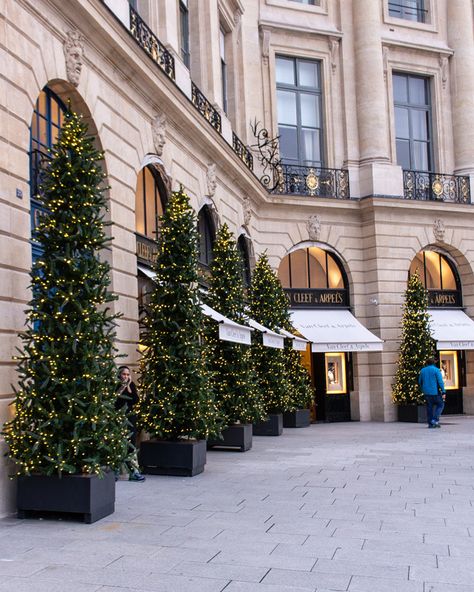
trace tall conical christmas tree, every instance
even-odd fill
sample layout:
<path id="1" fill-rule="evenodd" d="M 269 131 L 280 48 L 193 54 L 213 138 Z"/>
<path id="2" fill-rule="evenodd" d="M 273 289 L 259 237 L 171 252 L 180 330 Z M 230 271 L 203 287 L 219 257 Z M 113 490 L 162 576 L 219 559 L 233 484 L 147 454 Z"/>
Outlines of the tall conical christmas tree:
<path id="1" fill-rule="evenodd" d="M 40 184 L 41 194 L 37 196 L 46 211 L 37 229 L 37 238 L 43 249 L 43 254 L 36 260 L 31 273 L 32 298 L 28 312 L 28 328 L 21 336 L 23 344 L 22 355 L 18 358 L 19 384 L 15 399 L 16 417 L 4 426 L 3 434 L 9 446 L 9 455 L 16 464 L 18 474 L 101 474 L 104 467 L 117 467 L 128 453 L 127 425 L 123 412 L 115 410 L 117 374 L 113 341 L 116 316 L 111 314 L 106 304 L 115 298 L 107 290 L 109 283 L 109 265 L 98 257 L 98 253 L 107 243 L 103 219 L 106 208 L 105 188 L 102 184 L 104 176 L 98 162 L 103 156 L 93 148 L 93 139 L 87 135 L 87 128 L 74 113 L 68 113 Z"/>
<path id="2" fill-rule="evenodd" d="M 395 404 L 400 405 L 421 404 L 425 402 L 418 384 L 418 378 L 420 371 L 428 359 L 434 354 L 435 344 L 431 335 L 429 314 L 427 310 L 428 304 L 427 293 L 416 271 L 409 279 L 407 288 L 405 292 L 405 299 L 402 320 L 402 330 L 399 359 L 394 383 L 392 387 L 392 399 Z"/>
<path id="3" fill-rule="evenodd" d="M 252 364 L 251 348 L 247 345 L 219 340 L 217 323 L 209 318 L 206 334 L 206 344 L 209 352 L 208 359 L 213 379 L 213 384 L 219 415 L 225 427 L 237 423 L 250 423 L 264 419 L 265 413 Z M 245 303 L 242 270 L 242 263 L 235 240 L 227 225 L 225 223 L 218 231 L 213 248 L 213 258 L 209 283 L 209 289 L 206 299 L 207 304 L 235 322 L 243 323 Z"/>
<path id="4" fill-rule="evenodd" d="M 264 346 L 261 335 L 257 334 L 254 338 L 252 349 L 252 354 L 260 392 L 264 400 L 266 413 L 280 413 L 292 409 L 290 390 L 291 386 L 286 375 L 285 355 L 283 350 Z M 283 307 L 282 298 L 286 299 L 278 279 L 270 266 L 267 256 L 264 252 L 259 258 L 253 274 L 250 290 L 250 316 L 263 325 L 272 330 L 277 330 L 284 321 L 281 312 Z"/>
<path id="5" fill-rule="evenodd" d="M 138 419 L 139 425 L 153 438 L 168 440 L 187 438 L 203 439 L 217 432 L 216 421 L 217 415 L 201 338 L 203 319 L 198 294 L 197 218 L 190 205 L 188 196 L 181 190 L 172 194 L 161 221 L 157 260 L 155 266 L 156 276 L 143 324 L 143 336 L 140 342 L 144 349 L 140 365 Z"/>

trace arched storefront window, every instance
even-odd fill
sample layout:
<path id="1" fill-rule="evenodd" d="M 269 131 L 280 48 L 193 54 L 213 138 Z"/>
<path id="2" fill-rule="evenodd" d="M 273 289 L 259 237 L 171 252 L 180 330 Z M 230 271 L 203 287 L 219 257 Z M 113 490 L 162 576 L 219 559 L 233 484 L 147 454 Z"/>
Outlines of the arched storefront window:
<path id="1" fill-rule="evenodd" d="M 425 250 L 418 253 L 411 263 L 409 275 L 411 275 L 417 271 L 423 284 L 428 291 L 429 306 L 462 306 L 460 281 L 455 267 L 449 259 L 444 255 L 436 251 Z"/>
<path id="2" fill-rule="evenodd" d="M 45 166 L 50 150 L 57 140 L 61 128 L 63 124 L 66 107 L 59 97 L 46 86 L 41 92 L 35 105 L 30 130 L 30 189 L 31 205 L 32 247 L 33 260 L 37 258 L 42 252 L 41 246 L 35 240 L 35 231 L 42 209 L 35 197 L 38 193 L 41 169 Z"/>
<path id="3" fill-rule="evenodd" d="M 198 217 L 199 249 L 199 262 L 206 270 L 210 265 L 213 259 L 213 246 L 216 234 L 214 223 L 208 206 L 204 206 L 199 212 Z"/>
<path id="4" fill-rule="evenodd" d="M 242 276 L 244 288 L 249 289 L 251 281 L 250 256 L 250 239 L 243 234 L 238 237 L 237 246 L 239 253 L 241 257 L 242 265 Z"/>

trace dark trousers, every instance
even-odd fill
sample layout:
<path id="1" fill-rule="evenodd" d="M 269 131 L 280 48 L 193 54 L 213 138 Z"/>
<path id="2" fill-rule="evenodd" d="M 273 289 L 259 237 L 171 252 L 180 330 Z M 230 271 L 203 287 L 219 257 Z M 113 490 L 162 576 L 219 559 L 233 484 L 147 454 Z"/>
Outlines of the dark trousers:
<path id="1" fill-rule="evenodd" d="M 434 425 L 439 423 L 439 419 L 442 412 L 445 404 L 443 399 L 441 395 L 428 395 L 424 394 L 425 398 L 427 407 L 427 415 L 428 425 Z"/>

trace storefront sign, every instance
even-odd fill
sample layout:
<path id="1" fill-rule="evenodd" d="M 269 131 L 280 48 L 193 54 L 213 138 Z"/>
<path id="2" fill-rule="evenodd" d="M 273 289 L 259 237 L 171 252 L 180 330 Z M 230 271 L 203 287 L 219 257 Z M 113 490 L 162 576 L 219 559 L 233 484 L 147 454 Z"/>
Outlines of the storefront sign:
<path id="1" fill-rule="evenodd" d="M 286 294 L 292 308 L 338 307 L 339 306 L 344 307 L 348 306 L 346 290 L 342 289 L 341 290 L 331 289 L 324 290 L 320 289 L 298 289 L 292 288 L 290 289 L 285 289 Z"/>
<path id="2" fill-rule="evenodd" d="M 157 256 L 157 247 L 155 242 L 140 235 L 136 235 L 136 252 L 138 260 L 148 265 L 153 265 L 156 260 Z"/>
<path id="3" fill-rule="evenodd" d="M 229 325 L 225 323 L 219 323 L 219 337 L 221 340 L 250 345 L 251 343 L 251 332 L 243 328 L 241 329 L 233 325 Z"/>
<path id="4" fill-rule="evenodd" d="M 458 291 L 436 290 L 429 290 L 428 295 L 429 307 L 457 307 L 461 306 L 460 294 Z"/>

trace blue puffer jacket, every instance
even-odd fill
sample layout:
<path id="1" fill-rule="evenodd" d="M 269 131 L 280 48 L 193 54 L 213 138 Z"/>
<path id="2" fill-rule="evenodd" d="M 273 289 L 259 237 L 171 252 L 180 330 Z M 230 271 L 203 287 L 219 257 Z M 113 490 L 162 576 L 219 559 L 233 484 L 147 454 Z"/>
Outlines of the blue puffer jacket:
<path id="1" fill-rule="evenodd" d="M 420 373 L 418 381 L 420 387 L 424 395 L 431 396 L 439 394 L 438 393 L 440 389 L 443 394 L 445 392 L 445 388 L 442 376 L 440 370 L 434 365 L 430 365 L 423 368 Z"/>

